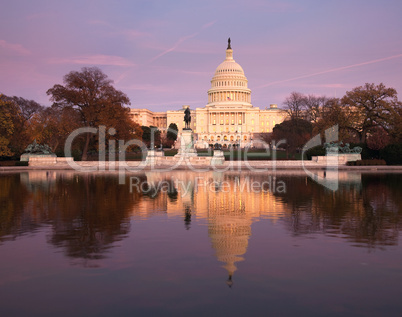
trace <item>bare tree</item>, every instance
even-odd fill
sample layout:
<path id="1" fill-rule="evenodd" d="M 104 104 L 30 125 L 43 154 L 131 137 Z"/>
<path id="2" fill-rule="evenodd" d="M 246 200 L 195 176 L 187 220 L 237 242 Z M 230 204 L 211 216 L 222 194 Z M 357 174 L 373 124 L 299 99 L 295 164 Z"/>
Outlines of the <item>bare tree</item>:
<path id="1" fill-rule="evenodd" d="M 44 107 L 40 105 L 40 104 L 33 100 L 28 100 L 21 97 L 18 97 L 14 96 L 11 98 L 14 103 L 18 105 L 25 120 L 29 121 L 32 117 L 35 114 L 40 112 L 44 110 Z"/>
<path id="2" fill-rule="evenodd" d="M 321 116 L 323 109 L 325 106 L 328 100 L 328 98 L 324 96 L 318 96 L 310 94 L 306 97 L 305 102 L 306 120 L 310 121 L 314 123 L 317 123 Z"/>
<path id="3" fill-rule="evenodd" d="M 292 92 L 289 97 L 286 98 L 283 104 L 284 104 L 285 108 L 291 119 L 304 119 L 304 118 L 306 114 L 306 108 L 307 98 L 304 94 L 297 92 Z"/>

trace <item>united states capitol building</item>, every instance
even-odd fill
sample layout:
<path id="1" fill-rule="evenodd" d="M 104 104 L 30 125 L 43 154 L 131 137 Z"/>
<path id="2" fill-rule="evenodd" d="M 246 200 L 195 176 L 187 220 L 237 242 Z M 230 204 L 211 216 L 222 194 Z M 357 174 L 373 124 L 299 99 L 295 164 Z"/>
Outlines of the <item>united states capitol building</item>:
<path id="1" fill-rule="evenodd" d="M 264 109 L 251 105 L 251 90 L 248 86 L 248 82 L 243 69 L 233 58 L 233 50 L 229 39 L 225 59 L 216 69 L 211 81 L 211 87 L 208 91 L 208 102 L 206 106 L 191 110 L 191 129 L 194 131 L 195 148 L 207 148 L 209 144 L 220 143 L 224 148 L 235 146 L 243 147 L 255 145 L 261 133 L 270 133 L 275 125 L 284 121 L 287 116 L 286 111 L 278 108 L 276 104 L 272 104 Z M 161 131 L 165 131 L 172 122 L 178 126 L 180 132 L 184 126 L 184 109 L 190 106 L 186 105 L 179 110 L 169 110 L 165 112 L 154 112 L 147 109 L 131 109 L 132 119 L 143 126 L 157 126 Z"/>

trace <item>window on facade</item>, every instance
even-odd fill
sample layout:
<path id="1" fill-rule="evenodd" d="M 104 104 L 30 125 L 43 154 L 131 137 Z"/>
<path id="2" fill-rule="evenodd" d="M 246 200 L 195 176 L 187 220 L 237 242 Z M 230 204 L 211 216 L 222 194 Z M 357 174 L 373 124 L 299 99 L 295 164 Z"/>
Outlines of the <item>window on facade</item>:
<path id="1" fill-rule="evenodd" d="M 242 124 L 242 120 L 240 118 L 239 120 L 239 124 L 241 125 Z"/>
<path id="2" fill-rule="evenodd" d="M 220 124 L 223 125 L 224 123 L 223 119 L 221 119 Z"/>
<path id="3" fill-rule="evenodd" d="M 226 120 L 226 124 L 228 125 L 229 124 L 229 120 L 227 118 Z"/>
<path id="4" fill-rule="evenodd" d="M 252 119 L 251 122 L 252 125 L 254 125 L 254 119 Z"/>
<path id="5" fill-rule="evenodd" d="M 232 119 L 231 124 L 234 125 L 234 119 Z"/>
<path id="6" fill-rule="evenodd" d="M 216 120 L 214 118 L 213 123 L 213 125 L 216 125 Z"/>

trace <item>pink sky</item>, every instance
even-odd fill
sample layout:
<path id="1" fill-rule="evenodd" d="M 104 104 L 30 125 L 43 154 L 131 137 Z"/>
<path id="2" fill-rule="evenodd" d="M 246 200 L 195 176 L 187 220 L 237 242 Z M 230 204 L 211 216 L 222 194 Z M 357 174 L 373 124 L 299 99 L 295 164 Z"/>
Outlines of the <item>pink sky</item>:
<path id="1" fill-rule="evenodd" d="M 273 103 L 280 105 L 292 91 L 340 98 L 345 92 L 367 82 L 382 83 L 402 93 L 402 18 L 402 1 L 266 1 L 262 0 L 200 1 L 104 1 L 100 0 L 56 1 L 4 0 L 0 13 L 0 92 L 35 100 L 44 105 L 52 105 L 45 92 L 55 84 L 61 83 L 64 75 L 85 66 L 99 66 L 115 83 L 115 87 L 129 95 L 131 106 L 156 110 L 178 109 L 185 103 L 193 108 L 205 106 L 211 79 L 217 66 L 224 60 L 227 38 L 231 37 L 235 60 L 244 68 L 251 89 L 253 105 L 261 108 Z"/>

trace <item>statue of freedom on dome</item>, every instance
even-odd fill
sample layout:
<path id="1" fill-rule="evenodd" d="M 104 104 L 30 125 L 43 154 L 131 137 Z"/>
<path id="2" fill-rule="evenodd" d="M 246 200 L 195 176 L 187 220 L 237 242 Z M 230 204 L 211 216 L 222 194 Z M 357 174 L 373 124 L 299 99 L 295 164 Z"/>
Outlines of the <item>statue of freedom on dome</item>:
<path id="1" fill-rule="evenodd" d="M 190 126 L 191 120 L 191 113 L 189 107 L 187 107 L 184 112 L 185 116 L 184 114 L 185 128 L 187 130 L 191 130 Z"/>

